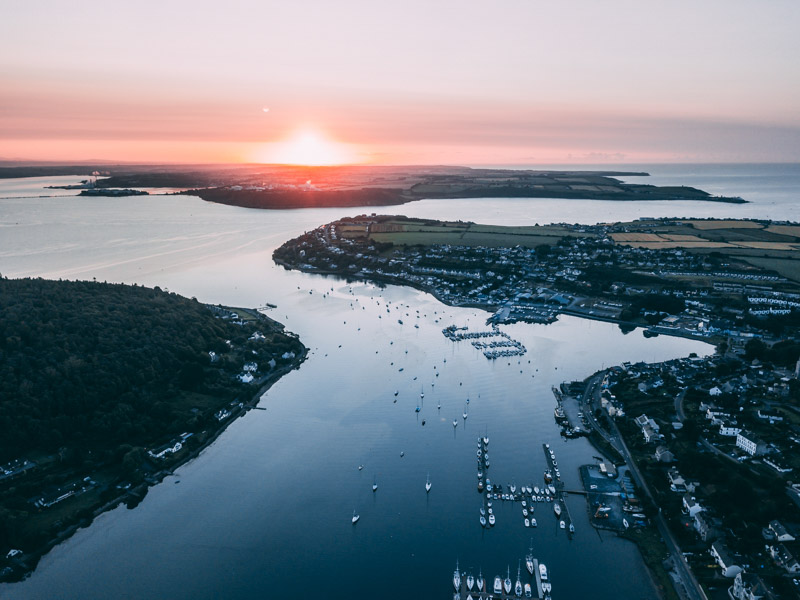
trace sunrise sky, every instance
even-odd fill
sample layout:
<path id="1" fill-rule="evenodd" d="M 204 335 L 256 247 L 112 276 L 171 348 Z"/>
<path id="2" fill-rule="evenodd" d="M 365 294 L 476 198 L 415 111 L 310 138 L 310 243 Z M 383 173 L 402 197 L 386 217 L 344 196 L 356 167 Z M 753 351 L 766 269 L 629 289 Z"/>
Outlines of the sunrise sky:
<path id="1" fill-rule="evenodd" d="M 607 0 L 398 1 L 342 0 L 335 2 L 139 1 L 135 2 L 3 0 L 0 25 L 0 160 L 76 161 L 92 159 L 144 162 L 335 162 L 389 164 L 483 164 L 800 161 L 800 3 L 796 0 L 719 0 L 654 2 Z"/>

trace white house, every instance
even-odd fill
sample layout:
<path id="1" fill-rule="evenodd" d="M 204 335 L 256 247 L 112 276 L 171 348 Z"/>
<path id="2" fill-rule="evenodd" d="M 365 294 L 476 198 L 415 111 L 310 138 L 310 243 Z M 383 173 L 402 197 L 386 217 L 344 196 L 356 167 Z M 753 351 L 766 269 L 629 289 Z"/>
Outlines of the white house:
<path id="1" fill-rule="evenodd" d="M 794 541 L 796 538 L 787 530 L 785 526 L 778 521 L 774 520 L 769 523 L 769 529 L 775 537 L 776 540 L 781 542 Z"/>
<path id="2" fill-rule="evenodd" d="M 718 540 L 711 545 L 710 553 L 715 559 L 722 571 L 723 576 L 731 578 L 735 577 L 742 572 L 743 568 L 735 563 L 737 562 L 731 553 L 722 541 Z"/>
<path id="3" fill-rule="evenodd" d="M 688 514 L 692 518 L 698 513 L 706 509 L 698 503 L 695 497 L 691 496 L 692 495 L 688 493 L 683 496 L 683 505 L 684 509 Z"/>
<path id="4" fill-rule="evenodd" d="M 720 425 L 719 432 L 720 436 L 735 437 L 742 431 L 742 428 L 737 426 L 735 423 L 724 422 Z"/>
<path id="5" fill-rule="evenodd" d="M 766 452 L 767 447 L 765 443 L 751 433 L 746 431 L 741 431 L 737 434 L 736 445 L 752 456 L 763 454 Z"/>

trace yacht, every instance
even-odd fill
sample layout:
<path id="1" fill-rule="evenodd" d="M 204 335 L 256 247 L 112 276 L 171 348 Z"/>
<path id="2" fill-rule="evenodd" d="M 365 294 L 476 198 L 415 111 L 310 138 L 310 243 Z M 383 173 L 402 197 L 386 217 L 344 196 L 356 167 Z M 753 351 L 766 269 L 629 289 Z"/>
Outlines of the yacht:
<path id="1" fill-rule="evenodd" d="M 527 582 L 524 586 L 524 592 L 525 598 L 532 598 L 532 589 L 530 584 Z"/>
<path id="2" fill-rule="evenodd" d="M 375 478 L 372 487 L 372 491 L 375 492 L 377 491 L 378 487 L 376 480 Z"/>
<path id="3" fill-rule="evenodd" d="M 494 584 L 493 588 L 494 594 L 502 594 L 502 581 L 499 575 L 497 576 L 496 576 L 494 580 Z"/>
<path id="4" fill-rule="evenodd" d="M 535 518 L 531 518 L 530 521 L 531 527 L 537 527 L 537 521 Z"/>
<path id="5" fill-rule="evenodd" d="M 565 529 L 565 527 L 566 525 L 564 520 L 561 520 L 559 525 L 561 529 Z"/>
<path id="6" fill-rule="evenodd" d="M 521 585 L 520 578 L 520 568 L 518 564 L 518 572 L 514 588 L 516 597 L 521 597 L 523 592 L 522 583 Z"/>
<path id="7" fill-rule="evenodd" d="M 525 518 L 524 521 L 525 527 L 530 527 L 530 520 L 527 518 Z"/>
<path id="8" fill-rule="evenodd" d="M 360 515 L 356 514 L 355 509 L 353 512 L 352 520 L 352 524 L 356 524 L 360 518 Z"/>
<path id="9" fill-rule="evenodd" d="M 529 553 L 526 556 L 526 567 L 530 575 L 534 575 L 534 566 L 532 550 L 532 545 L 529 549 Z M 531 541 L 532 543 L 532 538 Z"/>
<path id="10" fill-rule="evenodd" d="M 553 505 L 553 509 L 556 516 L 560 516 L 562 511 L 560 504 L 556 501 Z"/>
<path id="11" fill-rule="evenodd" d="M 484 580 L 482 576 L 482 572 L 483 571 L 479 570 L 479 575 L 476 581 L 477 589 L 478 592 L 483 592 L 485 588 L 484 587 Z"/>
<path id="12" fill-rule="evenodd" d="M 428 475 L 425 486 L 426 492 L 426 493 L 429 492 L 432 486 L 431 481 L 430 483 L 429 475 Z"/>
<path id="13" fill-rule="evenodd" d="M 534 494 L 538 496 L 540 491 L 538 486 L 534 486 L 533 491 Z"/>
<path id="14" fill-rule="evenodd" d="M 506 594 L 511 594 L 512 584 L 510 577 L 510 566 L 507 570 L 507 577 L 504 579 L 503 584 L 504 590 Z"/>
<path id="15" fill-rule="evenodd" d="M 539 564 L 539 568 L 540 578 L 542 582 L 547 581 L 548 577 L 547 570 L 545 564 L 540 562 Z"/>
<path id="16" fill-rule="evenodd" d="M 489 442 L 489 438 L 486 436 L 483 437 L 483 442 L 485 446 L 488 446 Z"/>
<path id="17" fill-rule="evenodd" d="M 574 533 L 575 532 L 575 528 L 573 524 L 571 522 L 569 526 L 569 531 L 570 533 Z"/>
<path id="18" fill-rule="evenodd" d="M 515 483 L 512 483 L 509 487 L 510 491 L 512 494 L 516 492 L 516 487 Z"/>
<path id="19" fill-rule="evenodd" d="M 529 515 L 527 509 L 523 508 L 522 513 L 523 513 L 523 517 L 528 517 Z"/>
<path id="20" fill-rule="evenodd" d="M 458 560 L 457 562 L 457 566 L 455 572 L 454 570 L 453 579 L 453 584 L 456 591 L 460 591 L 461 581 L 461 577 L 458 565 Z"/>
<path id="21" fill-rule="evenodd" d="M 468 574 L 466 582 L 467 582 L 467 587 L 469 591 L 473 591 L 472 590 L 474 586 L 474 579 L 472 573 Z"/>
<path id="22" fill-rule="evenodd" d="M 480 518 L 480 523 L 482 527 L 486 527 L 487 522 L 485 516 L 481 515 Z"/>
<path id="23" fill-rule="evenodd" d="M 495 516 L 494 514 L 490 514 L 489 517 L 489 522 L 490 526 L 494 526 L 496 521 Z"/>

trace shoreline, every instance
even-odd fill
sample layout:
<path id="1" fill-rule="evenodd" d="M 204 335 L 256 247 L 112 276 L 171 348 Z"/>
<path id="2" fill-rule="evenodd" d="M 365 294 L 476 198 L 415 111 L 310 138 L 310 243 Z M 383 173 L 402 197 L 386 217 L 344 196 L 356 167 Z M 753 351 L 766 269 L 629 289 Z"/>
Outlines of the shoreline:
<path id="1" fill-rule="evenodd" d="M 114 498 L 92 510 L 91 517 L 83 518 L 60 531 L 52 538 L 33 551 L 15 557 L 13 562 L 15 566 L 10 574 L 0 577 L 0 585 L 22 582 L 34 573 L 40 560 L 54 548 L 71 537 L 80 529 L 90 526 L 97 517 L 129 501 L 136 506 L 144 499 L 150 488 L 160 484 L 164 479 L 189 462 L 199 457 L 201 453 L 218 439 L 227 428 L 239 418 L 244 416 L 251 410 L 256 409 L 261 397 L 277 382 L 286 375 L 299 368 L 308 356 L 309 350 L 304 344 L 301 354 L 297 355 L 291 364 L 279 368 L 265 377 L 252 397 L 240 407 L 236 407 L 228 418 L 219 423 L 219 427 L 209 434 L 203 443 L 167 467 L 146 477 L 143 483 L 124 491 Z M 263 314 L 257 313 L 262 317 L 283 327 L 280 323 Z M 238 308 L 235 310 L 252 310 Z"/>

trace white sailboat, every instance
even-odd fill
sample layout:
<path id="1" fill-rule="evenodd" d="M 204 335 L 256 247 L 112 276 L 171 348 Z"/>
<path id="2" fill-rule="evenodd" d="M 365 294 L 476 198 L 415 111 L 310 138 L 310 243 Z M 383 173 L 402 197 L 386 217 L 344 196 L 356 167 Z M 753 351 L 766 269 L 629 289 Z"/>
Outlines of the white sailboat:
<path id="1" fill-rule="evenodd" d="M 476 581 L 477 587 L 477 591 L 482 593 L 485 589 L 484 584 L 485 586 L 484 578 L 483 580 L 482 574 L 482 570 L 479 570 L 479 575 Z"/>
<path id="2" fill-rule="evenodd" d="M 508 567 L 507 570 L 507 577 L 504 579 L 503 584 L 504 590 L 506 594 L 511 594 L 512 584 L 510 577 L 510 567 Z"/>
<path id="3" fill-rule="evenodd" d="M 472 573 L 469 573 L 466 581 L 468 590 L 471 592 L 474 586 L 474 579 Z"/>
<path id="4" fill-rule="evenodd" d="M 377 491 L 378 487 L 375 477 L 373 483 L 372 487 L 372 491 L 375 492 Z"/>
<path id="5" fill-rule="evenodd" d="M 518 563 L 518 572 L 514 588 L 515 590 L 515 594 L 517 597 L 521 597 L 523 592 L 522 585 L 520 579 L 520 567 Z"/>
<path id="6" fill-rule="evenodd" d="M 431 481 L 430 483 L 429 473 L 426 480 L 425 488 L 427 493 L 429 492 L 432 486 Z"/>
<path id="7" fill-rule="evenodd" d="M 352 524 L 355 525 L 358 521 L 360 519 L 360 515 L 356 514 L 356 512 L 354 509 L 352 519 Z"/>
<path id="8" fill-rule="evenodd" d="M 529 552 L 526 556 L 526 567 L 531 576 L 534 574 L 534 566 L 532 550 L 532 545 L 529 548 Z M 532 538 L 530 543 L 532 544 Z"/>
<path id="9" fill-rule="evenodd" d="M 457 566 L 455 572 L 454 570 L 453 579 L 453 584 L 456 591 L 460 591 L 461 579 L 461 577 L 458 565 L 458 560 L 457 562 Z"/>

